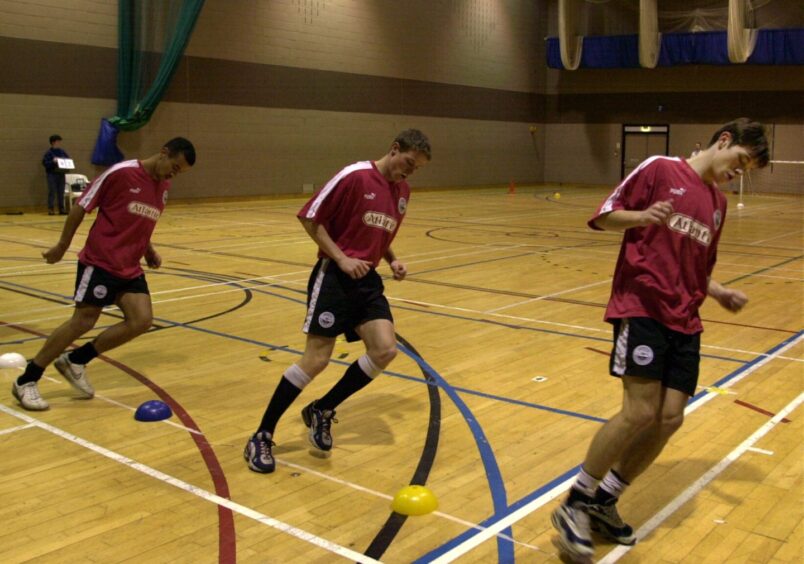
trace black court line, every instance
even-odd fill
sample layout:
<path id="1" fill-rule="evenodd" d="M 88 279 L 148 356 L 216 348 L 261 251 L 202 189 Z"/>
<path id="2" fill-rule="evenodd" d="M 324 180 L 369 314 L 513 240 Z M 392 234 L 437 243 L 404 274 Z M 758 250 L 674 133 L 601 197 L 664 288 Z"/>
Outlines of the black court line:
<path id="1" fill-rule="evenodd" d="M 416 469 L 410 481 L 411 485 L 425 485 L 433 466 L 438 447 L 440 433 L 441 413 L 441 402 L 437 384 L 433 375 L 423 367 L 420 367 L 427 385 L 430 409 L 428 429 L 422 452 Z M 407 520 L 407 516 L 393 511 L 363 554 L 378 560 L 391 544 Z M 414 353 L 419 355 L 415 348 L 400 335 L 396 334 L 397 340 Z"/>

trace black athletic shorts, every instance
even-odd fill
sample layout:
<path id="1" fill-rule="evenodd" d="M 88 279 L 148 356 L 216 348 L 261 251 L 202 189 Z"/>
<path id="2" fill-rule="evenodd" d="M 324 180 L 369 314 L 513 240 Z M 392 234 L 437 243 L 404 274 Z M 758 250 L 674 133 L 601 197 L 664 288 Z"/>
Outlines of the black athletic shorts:
<path id="1" fill-rule="evenodd" d="M 140 293 L 149 294 L 149 290 L 144 273 L 133 279 L 119 278 L 98 267 L 84 264 L 79 261 L 76 279 L 74 302 L 83 303 L 99 306 L 105 306 L 114 304 L 120 295 L 126 293 Z"/>
<path id="2" fill-rule="evenodd" d="M 614 344 L 610 359 L 610 374 L 619 377 L 625 375 L 642 377 L 661 381 L 663 386 L 683 392 L 690 396 L 695 395 L 699 373 L 700 355 L 700 334 L 690 335 L 671 330 L 652 318 L 637 317 L 613 320 L 614 329 L 613 334 Z"/>
<path id="3" fill-rule="evenodd" d="M 343 333 L 349 342 L 360 340 L 354 328 L 365 322 L 376 319 L 386 319 L 393 322 L 389 303 L 384 294 L 384 287 L 381 277 L 373 267 L 363 278 L 355 280 L 340 270 L 335 262 L 328 258 L 318 260 L 311 274 L 308 284 L 307 313 L 303 328 L 304 333 L 334 338 Z"/>

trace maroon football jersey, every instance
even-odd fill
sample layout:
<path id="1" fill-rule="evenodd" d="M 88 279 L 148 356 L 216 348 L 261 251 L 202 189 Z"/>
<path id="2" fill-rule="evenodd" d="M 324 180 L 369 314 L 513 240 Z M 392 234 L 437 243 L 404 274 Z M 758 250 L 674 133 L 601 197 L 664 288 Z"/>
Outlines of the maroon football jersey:
<path id="1" fill-rule="evenodd" d="M 390 246 L 399 228 L 407 208 L 410 192 L 407 182 L 392 183 L 385 178 L 371 161 L 362 161 L 345 167 L 322 187 L 303 207 L 297 215 L 323 225 L 334 242 L 347 256 L 368 261 L 376 267 Z M 319 249 L 319 257 L 327 256 Z"/>
<path id="2" fill-rule="evenodd" d="M 94 180 L 77 203 L 87 212 L 97 208 L 98 213 L 89 233 L 84 247 L 78 256 L 82 263 L 98 267 L 124 279 L 135 278 L 143 273 L 140 263 L 167 200 L 170 181 L 155 181 L 144 169 L 138 160 L 129 160 L 114 165 Z"/>
<path id="3" fill-rule="evenodd" d="M 647 159 L 618 186 L 603 203 L 588 224 L 598 230 L 593 222 L 603 214 L 616 210 L 645 210 L 656 202 L 671 200 L 674 211 L 665 224 L 630 228 L 625 230 L 618 260 L 615 269 L 611 295 L 605 315 L 606 320 L 633 317 L 651 317 L 671 329 L 687 334 L 694 334 L 703 331 L 698 309 L 707 295 L 708 280 L 716 261 L 717 247 L 725 217 L 727 201 L 715 184 L 706 184 L 684 159 L 657 156 Z"/>

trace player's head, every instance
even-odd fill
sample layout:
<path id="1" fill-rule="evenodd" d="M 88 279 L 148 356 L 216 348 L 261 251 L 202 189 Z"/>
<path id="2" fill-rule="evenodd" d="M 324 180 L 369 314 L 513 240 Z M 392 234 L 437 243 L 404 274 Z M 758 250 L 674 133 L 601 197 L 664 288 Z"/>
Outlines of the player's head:
<path id="1" fill-rule="evenodd" d="M 49 142 L 51 146 L 55 147 L 59 146 L 61 141 L 62 141 L 62 137 L 58 134 L 54 134 L 49 137 Z"/>
<path id="2" fill-rule="evenodd" d="M 717 182 L 727 182 L 739 175 L 752 168 L 763 168 L 769 163 L 769 151 L 764 125 L 746 118 L 740 118 L 724 125 L 714 133 L 707 149 L 713 151 L 710 167 L 711 179 Z"/>
<path id="3" fill-rule="evenodd" d="M 159 158 L 157 161 L 155 173 L 160 180 L 170 179 L 176 175 L 187 171 L 194 165 L 196 158 L 195 148 L 189 140 L 181 137 L 176 137 L 165 144 L 160 151 Z"/>
<path id="4" fill-rule="evenodd" d="M 399 182 L 404 180 L 419 168 L 431 160 L 431 148 L 427 136 L 418 129 L 408 129 L 398 134 L 391 146 L 388 156 L 388 178 L 393 182 Z"/>

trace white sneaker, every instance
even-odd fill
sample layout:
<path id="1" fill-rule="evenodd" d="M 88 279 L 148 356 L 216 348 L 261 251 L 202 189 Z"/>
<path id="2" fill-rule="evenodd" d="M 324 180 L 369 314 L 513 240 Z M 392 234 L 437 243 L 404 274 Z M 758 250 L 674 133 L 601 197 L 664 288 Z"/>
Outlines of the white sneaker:
<path id="1" fill-rule="evenodd" d="M 30 382 L 22 385 L 18 385 L 15 379 L 12 383 L 12 394 L 20 403 L 24 409 L 35 411 L 41 411 L 49 409 L 49 405 L 41 396 L 36 382 Z"/>
<path id="2" fill-rule="evenodd" d="M 71 363 L 68 356 L 68 352 L 63 353 L 55 360 L 54 365 L 58 371 L 73 387 L 84 395 L 88 399 L 93 399 L 95 391 L 93 387 L 86 376 L 85 365 Z"/>

